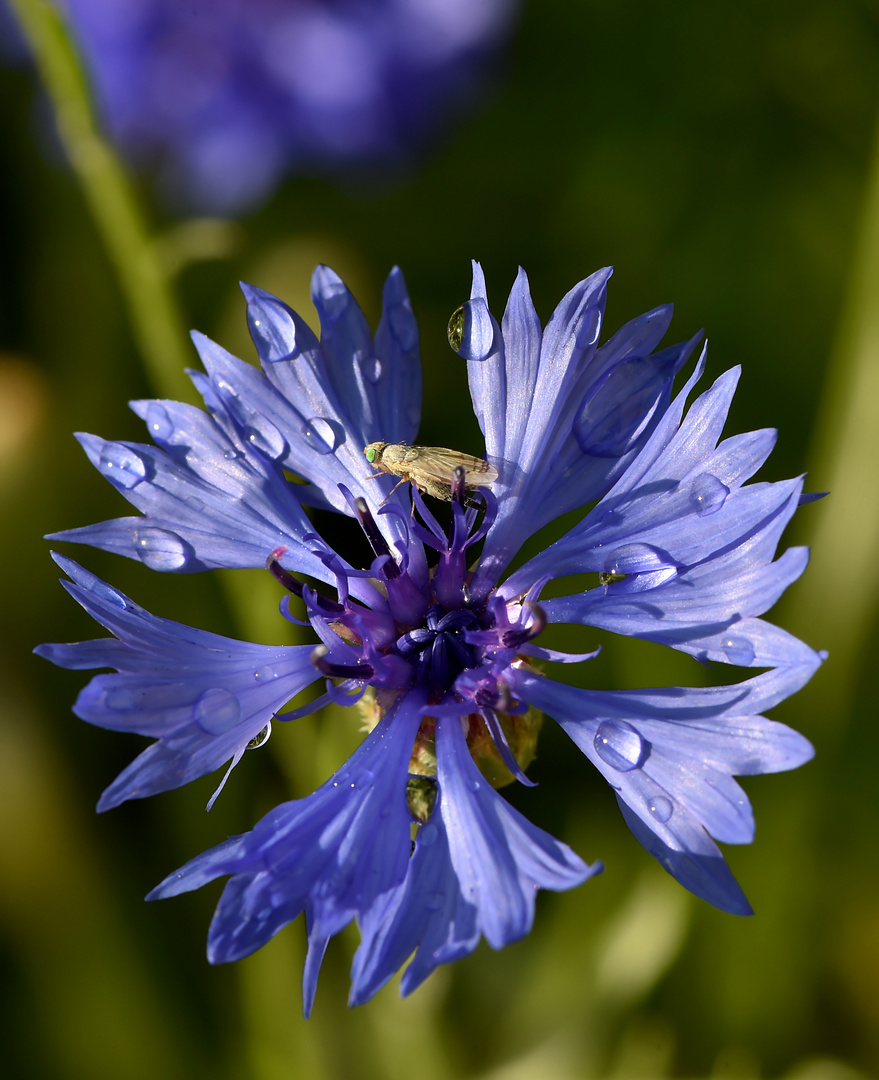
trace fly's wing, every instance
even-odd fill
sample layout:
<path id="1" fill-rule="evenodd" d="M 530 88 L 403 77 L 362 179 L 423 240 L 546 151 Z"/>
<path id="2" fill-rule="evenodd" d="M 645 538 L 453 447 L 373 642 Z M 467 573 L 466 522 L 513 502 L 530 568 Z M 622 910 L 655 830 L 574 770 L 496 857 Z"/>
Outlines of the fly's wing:
<path id="1" fill-rule="evenodd" d="M 465 472 L 465 487 L 472 488 L 490 485 L 498 479 L 498 471 L 494 466 L 480 458 L 442 447 L 408 447 L 407 466 L 413 476 L 419 474 L 451 488 L 454 480 L 454 470 L 461 466 Z"/>

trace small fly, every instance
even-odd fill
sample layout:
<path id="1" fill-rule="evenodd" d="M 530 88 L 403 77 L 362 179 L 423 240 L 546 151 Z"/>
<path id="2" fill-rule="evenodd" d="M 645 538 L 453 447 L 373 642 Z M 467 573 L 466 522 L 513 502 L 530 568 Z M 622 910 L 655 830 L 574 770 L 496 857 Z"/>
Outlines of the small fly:
<path id="1" fill-rule="evenodd" d="M 393 490 L 407 482 L 440 500 L 451 501 L 456 468 L 464 469 L 464 489 L 468 496 L 479 487 L 490 487 L 498 478 L 498 470 L 483 459 L 446 448 L 413 446 L 378 441 L 370 444 L 363 449 L 368 461 L 380 470 L 374 476 L 386 473 L 402 478 Z M 469 497 L 465 500 L 470 505 L 475 505 Z"/>

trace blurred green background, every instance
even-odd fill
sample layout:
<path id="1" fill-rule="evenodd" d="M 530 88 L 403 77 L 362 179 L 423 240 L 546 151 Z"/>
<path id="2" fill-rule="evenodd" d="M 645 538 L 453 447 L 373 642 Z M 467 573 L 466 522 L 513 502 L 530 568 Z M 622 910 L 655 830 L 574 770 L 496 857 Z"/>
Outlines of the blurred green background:
<path id="1" fill-rule="evenodd" d="M 344 1008 L 354 931 L 331 944 L 311 1022 L 300 1019 L 301 925 L 293 925 L 258 954 L 232 967 L 209 968 L 202 947 L 218 889 L 147 907 L 141 897 L 172 868 L 326 777 L 357 738 L 355 719 L 337 712 L 293 724 L 241 765 L 209 816 L 203 810 L 216 778 L 96 817 L 96 797 L 142 743 L 85 726 L 69 710 L 85 675 L 57 670 L 29 654 L 35 643 L 94 637 L 94 626 L 60 589 L 41 534 L 125 513 L 121 498 L 91 470 L 70 432 L 144 439 L 125 401 L 152 393 L 116 276 L 76 178 L 64 165 L 30 71 L 0 69 L 0 275 L 0 507 L 2 653 L 0 657 L 0 1075 L 38 1080 L 168 1077 L 549 1080 L 588 1077 L 846 1080 L 879 1075 L 879 892 L 876 693 L 879 397 L 879 171 L 872 165 L 879 98 L 879 5 L 863 0 L 686 0 L 662 5 L 639 0 L 534 0 L 527 4 L 496 86 L 414 175 L 389 186 L 337 188 L 318 181 L 290 180 L 267 205 L 234 226 L 185 227 L 163 215 L 146 185 L 137 192 L 170 266 L 185 322 L 252 360 L 238 278 L 272 289 L 310 319 L 309 274 L 319 260 L 341 272 L 375 326 L 384 276 L 395 262 L 404 269 L 421 330 L 426 393 L 420 441 L 480 451 L 462 363 L 445 344 L 448 314 L 469 295 L 469 258 L 481 259 L 497 314 L 521 262 L 544 321 L 567 288 L 596 268 L 614 262 L 608 328 L 669 299 L 677 303 L 673 341 L 708 328 L 710 378 L 740 361 L 746 369 L 729 430 L 779 426 L 781 442 L 761 477 L 774 480 L 810 469 L 809 490 L 834 489 L 831 498 L 801 511 L 786 541 L 813 543 L 813 567 L 771 616 L 833 656 L 811 686 L 774 713 L 816 743 L 817 759 L 797 773 L 745 781 L 759 820 L 756 844 L 726 853 L 757 913 L 751 920 L 721 914 L 683 892 L 631 838 L 604 783 L 549 724 L 532 772 L 541 787 L 508 794 L 533 819 L 608 871 L 573 894 L 540 896 L 534 933 L 499 955 L 484 946 L 401 1002 L 394 983 L 358 1011 Z M 228 634 L 286 641 L 268 574 L 164 576 L 96 551 L 67 550 L 155 613 Z M 701 668 L 678 654 L 633 645 L 608 649 L 585 675 L 606 687 L 701 681 Z"/>

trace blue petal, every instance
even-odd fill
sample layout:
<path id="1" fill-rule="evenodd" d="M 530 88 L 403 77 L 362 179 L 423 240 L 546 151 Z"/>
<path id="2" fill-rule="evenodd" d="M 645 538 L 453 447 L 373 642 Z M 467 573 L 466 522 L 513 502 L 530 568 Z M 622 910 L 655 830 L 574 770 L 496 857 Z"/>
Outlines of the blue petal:
<path id="1" fill-rule="evenodd" d="M 54 559 L 72 579 L 63 586 L 95 619 L 117 636 L 70 645 L 42 645 L 35 651 L 58 665 L 71 668 L 113 667 L 118 673 L 96 675 L 80 694 L 73 711 L 81 718 L 97 726 L 155 737 L 158 741 L 141 753 L 103 793 L 97 809 L 106 810 L 124 801 L 175 788 L 213 771 L 240 752 L 268 725 L 276 712 L 318 676 L 310 661 L 312 646 L 273 647 L 244 643 L 153 616 L 71 560 L 55 554 Z"/>
<path id="2" fill-rule="evenodd" d="M 673 379 L 695 345 L 695 341 L 657 353 L 649 353 L 669 324 L 670 308 L 657 309 L 629 326 L 603 347 L 598 346 L 610 270 L 601 271 L 577 286 L 563 300 L 542 335 L 523 273 L 516 280 L 505 314 L 500 342 L 493 356 L 468 365 L 475 408 L 486 437 L 487 456 L 501 474 L 492 489 L 499 498 L 498 516 L 487 538 L 475 589 L 479 593 L 498 575 L 524 540 L 549 520 L 602 496 L 644 443 L 668 407 Z M 479 268 L 474 273 L 474 297 L 485 295 Z"/>
<path id="3" fill-rule="evenodd" d="M 413 951 L 418 951 L 403 976 L 402 993 L 409 994 L 440 964 L 454 961 L 474 950 L 482 934 L 496 950 L 526 935 L 532 926 L 536 893 L 540 887 L 560 891 L 579 885 L 602 867 L 588 867 L 570 848 L 527 821 L 487 784 L 472 760 L 458 716 L 442 713 L 437 719 L 438 799 L 430 820 L 420 828 L 405 882 L 371 911 L 361 925 L 363 941 L 354 959 L 350 1004 L 358 1004 L 368 999 L 386 982 Z"/>
<path id="4" fill-rule="evenodd" d="M 744 914 L 747 904 L 722 862 L 722 856 L 710 836 L 729 843 L 747 843 L 753 839 L 753 818 L 748 798 L 731 776 L 779 771 L 794 768 L 810 759 L 814 752 L 808 741 L 791 729 L 758 715 L 802 687 L 815 671 L 815 664 L 777 669 L 737 685 L 703 689 L 669 688 L 642 691 L 596 692 L 565 686 L 527 672 L 513 671 L 512 689 L 531 705 L 552 715 L 612 786 L 637 837 L 685 887 L 725 910 Z"/>
<path id="5" fill-rule="evenodd" d="M 213 441 L 203 438 L 207 424 L 191 427 L 192 446 L 174 445 L 173 453 L 144 444 L 110 442 L 85 433 L 77 436 L 91 461 L 105 475 L 115 476 L 116 488 L 145 516 L 121 518 L 91 526 L 50 534 L 50 538 L 89 544 L 142 561 L 152 569 L 185 572 L 221 567 L 262 567 L 270 551 L 280 546 L 288 547 L 287 567 L 328 580 L 326 568 L 304 545 L 303 539 L 313 528 L 283 474 L 259 455 L 237 451 L 216 429 Z M 143 478 L 129 487 L 120 484 L 109 462 L 129 461 L 134 454 L 143 465 Z"/>
<path id="6" fill-rule="evenodd" d="M 413 444 L 416 440 L 421 417 L 422 381 L 418 329 L 402 272 L 395 266 L 388 277 L 383 289 L 383 312 L 375 337 L 374 352 L 379 365 L 373 369 L 378 401 L 378 433 L 375 437 L 391 443 Z"/>
<path id="7" fill-rule="evenodd" d="M 306 983 L 306 1006 L 312 994 L 323 943 L 356 917 L 360 920 L 389 892 L 403 881 L 410 861 L 410 820 L 406 797 L 407 768 L 426 697 L 415 690 L 402 697 L 346 763 L 329 781 L 307 798 L 283 804 L 271 811 L 247 834 L 196 857 L 152 891 L 150 900 L 192 890 L 219 876 L 231 874 L 214 916 L 209 936 L 208 957 L 214 963 L 238 960 L 261 946 L 302 911 L 308 909 L 309 940 L 315 944 L 311 976 Z"/>

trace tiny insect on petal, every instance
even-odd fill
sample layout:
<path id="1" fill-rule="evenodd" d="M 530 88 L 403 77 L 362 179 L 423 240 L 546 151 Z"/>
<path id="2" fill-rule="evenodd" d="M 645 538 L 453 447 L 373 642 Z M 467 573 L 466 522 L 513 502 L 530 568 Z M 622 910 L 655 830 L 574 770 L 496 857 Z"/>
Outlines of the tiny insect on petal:
<path id="1" fill-rule="evenodd" d="M 400 477 L 403 482 L 410 482 L 421 490 L 439 499 L 451 501 L 456 468 L 463 468 L 465 475 L 465 490 L 472 491 L 479 487 L 490 487 L 498 478 L 497 469 L 483 459 L 447 448 L 411 446 L 381 442 L 373 442 L 363 449 L 369 463 L 376 465 L 380 472 Z"/>

